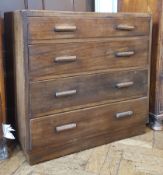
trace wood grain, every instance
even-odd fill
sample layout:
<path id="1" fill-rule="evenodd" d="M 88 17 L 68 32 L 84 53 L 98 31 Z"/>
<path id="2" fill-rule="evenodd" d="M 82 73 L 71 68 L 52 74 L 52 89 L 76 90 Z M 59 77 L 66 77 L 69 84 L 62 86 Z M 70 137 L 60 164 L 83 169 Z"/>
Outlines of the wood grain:
<path id="1" fill-rule="evenodd" d="M 115 104 L 105 105 L 69 112 L 41 118 L 37 119 L 32 119 L 30 123 L 31 125 L 31 137 L 32 149 L 49 145 L 58 146 L 69 143 L 73 142 L 77 142 L 83 138 L 83 140 L 91 138 L 100 135 L 104 133 L 113 133 L 120 130 L 125 129 L 124 126 L 135 126 L 139 123 L 145 123 L 146 118 L 148 114 L 146 107 L 148 102 L 146 98 L 141 99 L 125 102 Z M 76 123 L 76 128 L 71 129 L 63 131 L 59 133 L 54 130 L 60 126 L 71 124 L 72 123 Z M 133 115 L 130 117 L 126 117 L 117 119 L 116 116 L 117 113 L 129 111 L 129 110 L 133 111 Z M 43 135 L 49 139 L 42 139 Z"/>
<path id="2" fill-rule="evenodd" d="M 102 145 L 119 140 L 142 134 L 145 133 L 145 125 L 142 125 L 142 120 L 139 124 L 138 122 L 137 125 L 132 125 L 132 127 L 128 126 L 124 129 L 120 129 L 113 133 L 107 132 L 107 133 L 86 139 L 82 138 L 84 139 L 79 140 L 76 142 L 70 142 L 72 143 L 61 145 L 63 146 L 56 147 L 52 145 L 50 145 L 47 147 L 40 148 L 34 149 L 28 152 L 27 158 L 31 165 L 48 160 L 56 158 L 70 154 L 74 153 L 88 149 Z M 139 129 L 137 129 L 137 126 L 139 126 Z"/>
<path id="3" fill-rule="evenodd" d="M 29 18 L 29 42 L 33 41 L 34 40 L 51 40 L 55 39 L 72 38 L 87 38 L 102 37 L 125 36 L 131 36 L 138 35 L 136 36 L 148 35 L 149 33 L 149 22 L 145 19 L 147 18 L 137 18 L 136 21 L 134 17 L 124 16 L 113 18 L 115 17 L 97 18 L 96 19 L 96 24 L 94 21 L 94 16 L 85 18 L 82 14 L 77 16 L 72 14 L 70 15 L 65 16 L 43 17 L 35 17 Z M 55 27 L 55 25 L 75 25 L 77 29 L 76 31 L 72 32 L 56 32 L 54 31 Z M 135 28 L 135 29 L 131 31 L 125 30 L 118 30 L 116 29 L 117 25 L 121 25 L 119 24 L 124 24 L 132 26 L 136 27 Z"/>
<path id="4" fill-rule="evenodd" d="M 59 79 L 44 81 L 36 83 L 31 83 L 30 88 L 31 92 L 30 93 L 30 100 L 31 118 L 36 117 L 63 111 L 72 110 L 73 108 L 77 108 L 87 106 L 91 106 L 94 104 L 99 103 L 104 101 L 111 102 L 119 101 L 134 98 L 142 97 L 147 95 L 147 91 L 148 84 L 147 80 L 148 70 L 136 70 L 134 71 L 123 71 L 111 73 L 103 73 L 88 75 L 83 75 L 75 77 Z M 56 98 L 55 95 L 56 92 L 68 91 L 70 90 L 76 90 L 76 94 L 60 98 Z M 133 82 L 133 85 L 129 87 L 119 88 L 116 87 L 118 83 L 132 82 Z"/>
<path id="5" fill-rule="evenodd" d="M 133 15 L 136 18 L 146 18 L 147 21 L 150 21 L 151 19 L 151 15 L 148 13 L 140 13 L 142 12 L 136 13 L 110 13 L 106 12 L 108 13 L 103 12 L 105 13 L 87 12 L 80 12 L 66 11 L 62 11 L 46 10 L 32 10 L 28 9 L 30 10 L 20 10 L 19 9 L 20 13 L 26 14 L 29 17 L 50 17 L 69 16 L 75 16 L 73 15 L 80 17 L 82 14 L 82 16 L 87 18 L 91 17 L 98 18 L 106 18 L 111 17 L 109 18 L 115 17 L 119 18 L 124 17 L 133 18 Z"/>
<path id="6" fill-rule="evenodd" d="M 19 140 L 24 150 L 29 148 L 29 139 L 28 141 L 29 131 L 28 127 L 29 125 L 29 119 L 25 117 L 28 115 L 28 103 L 27 92 L 28 94 L 27 81 L 28 83 L 27 75 L 19 73 L 24 71 L 25 68 L 27 71 L 28 60 L 26 59 L 21 59 L 26 57 L 26 50 L 23 45 L 24 45 L 24 41 L 25 39 L 24 35 L 24 31 L 23 29 L 25 25 L 23 21 L 22 20 L 22 16 L 19 11 L 14 13 L 10 12 L 12 13 L 6 13 L 4 18 L 5 22 L 5 26 L 7 26 L 6 35 L 7 36 L 6 38 L 8 42 L 7 48 L 8 54 L 12 59 L 7 63 L 9 63 L 8 68 L 8 74 L 12 74 L 11 78 L 9 79 L 13 81 L 11 82 L 13 83 L 9 82 L 11 87 L 12 87 L 12 93 L 10 97 L 8 93 L 8 98 L 15 101 L 10 104 L 18 108 L 14 109 L 15 114 L 10 113 L 13 117 L 15 115 L 16 118 L 14 122 L 16 123 L 17 134 L 19 138 Z M 8 27 L 9 23 L 11 27 Z"/>
<path id="7" fill-rule="evenodd" d="M 4 55 L 2 42 L 3 40 L 2 32 L 3 30 L 3 25 L 1 17 L 0 20 L 0 138 L 2 138 L 2 132 L 1 128 L 2 130 L 1 126 L 2 128 L 2 123 L 6 123 L 6 99 L 5 94 L 6 96 L 5 91 L 5 83 L 4 74 L 5 76 L 4 69 Z"/>
<path id="8" fill-rule="evenodd" d="M 163 16 L 162 14 L 163 4 L 161 0 L 143 0 L 145 1 L 137 0 L 133 0 L 132 2 L 127 0 L 119 0 L 119 12 L 148 12 L 152 14 L 153 22 L 152 42 L 151 57 L 151 74 L 150 93 L 150 111 L 152 115 L 152 112 L 154 116 L 158 116 L 158 118 L 163 116 L 163 110 L 162 103 L 163 105 L 162 98 L 163 100 L 162 81 L 162 76 L 161 78 L 162 72 L 162 68 L 163 70 L 162 63 L 162 20 Z"/>
<path id="9" fill-rule="evenodd" d="M 29 62 L 30 76 L 32 80 L 38 78 L 42 77 L 62 75 L 73 74 L 83 72 L 99 70 L 103 70 L 117 68 L 124 68 L 142 67 L 148 64 L 148 38 L 144 37 L 137 37 L 133 38 L 127 38 L 111 39 L 96 41 L 79 42 L 65 43 L 51 44 L 29 45 Z M 57 62 L 54 60 L 58 57 L 70 57 L 75 55 L 76 60 L 68 62 Z M 134 54 L 130 56 L 124 56 L 119 57 L 115 56 L 120 52 L 124 52 L 127 51 L 134 51 Z"/>
<path id="10" fill-rule="evenodd" d="M 10 51 L 10 64 L 14 61 L 16 96 L 16 104 L 19 133 L 19 138 L 26 157 L 31 164 L 68 154 L 120 139 L 143 133 L 145 128 L 145 121 L 148 111 L 149 89 L 150 44 L 151 24 L 151 18 L 149 14 L 128 14 L 88 13 L 82 13 L 46 11 L 28 11 L 24 10 L 11 13 L 5 15 L 9 17 L 6 22 L 11 30 L 7 30 L 8 42 L 12 47 Z M 63 25 L 62 29 L 67 30 L 64 26 L 76 26 L 74 31 L 57 31 L 58 35 L 54 35 L 55 26 L 60 26 Z M 123 25 L 136 26 L 131 31 L 125 30 L 120 31 L 112 27 L 116 25 Z M 61 62 L 67 65 L 60 66 Z M 132 55 L 126 55 L 126 53 L 132 53 Z M 81 31 L 76 35 L 73 33 Z M 134 51 L 128 50 L 134 48 Z M 124 116 L 124 118 L 116 118 Z"/>

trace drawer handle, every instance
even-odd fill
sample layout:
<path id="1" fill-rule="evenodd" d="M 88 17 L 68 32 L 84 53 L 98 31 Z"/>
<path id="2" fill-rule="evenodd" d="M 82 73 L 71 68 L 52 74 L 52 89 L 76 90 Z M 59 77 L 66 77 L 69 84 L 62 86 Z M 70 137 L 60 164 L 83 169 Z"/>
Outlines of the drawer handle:
<path id="1" fill-rule="evenodd" d="M 74 25 L 56 25 L 54 29 L 55 32 L 72 32 L 76 31 L 77 27 Z"/>
<path id="2" fill-rule="evenodd" d="M 116 113 L 116 118 L 120 118 L 129 117 L 133 115 L 133 111 L 128 111 L 126 112 Z"/>
<path id="3" fill-rule="evenodd" d="M 73 129 L 77 127 L 77 124 L 75 123 L 70 123 L 72 124 L 68 124 L 56 127 L 56 131 L 59 132 L 60 132 Z"/>
<path id="4" fill-rule="evenodd" d="M 68 62 L 74 62 L 78 59 L 77 58 L 76 56 L 65 56 L 61 57 L 57 57 L 55 58 L 55 62 L 59 63 Z"/>
<path id="5" fill-rule="evenodd" d="M 115 55 L 117 57 L 128 57 L 134 55 L 136 53 L 133 51 L 126 51 L 122 52 L 116 52 Z"/>
<path id="6" fill-rule="evenodd" d="M 132 86 L 134 83 L 135 82 L 123 82 L 125 83 L 120 83 L 116 84 L 116 87 L 119 88 L 124 88 Z"/>
<path id="7" fill-rule="evenodd" d="M 64 97 L 74 95 L 77 93 L 77 90 L 67 90 L 69 91 L 56 92 L 55 96 L 58 97 Z"/>
<path id="8" fill-rule="evenodd" d="M 124 24 L 119 24 L 121 25 L 117 25 L 116 28 L 118 30 L 122 30 L 131 31 L 135 29 L 135 26 L 132 26 Z"/>

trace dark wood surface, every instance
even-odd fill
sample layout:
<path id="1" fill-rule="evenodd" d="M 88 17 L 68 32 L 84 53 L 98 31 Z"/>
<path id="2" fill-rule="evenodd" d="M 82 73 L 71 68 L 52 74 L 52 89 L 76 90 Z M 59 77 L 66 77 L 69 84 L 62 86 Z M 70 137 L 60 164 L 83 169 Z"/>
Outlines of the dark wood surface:
<path id="1" fill-rule="evenodd" d="M 124 139 L 138 135 L 145 133 L 145 130 L 146 126 L 144 125 L 140 125 L 142 124 L 142 120 L 141 122 L 134 126 L 132 125 L 131 127 L 129 126 L 124 129 L 120 129 L 113 134 L 113 133 L 107 133 L 94 137 L 92 137 L 88 139 L 84 139 L 84 138 L 75 142 L 74 142 L 57 147 L 53 146 L 54 145 L 49 145 L 43 148 L 39 148 L 28 151 L 28 155 L 27 153 L 26 156 L 31 165 L 35 164 L 39 162 L 43 162 L 43 161 L 56 158 L 67 155 L 73 153 L 79 152 L 79 147 L 81 151 L 95 147 L 102 145 L 119 140 Z M 138 128 L 139 125 L 139 130 Z"/>
<path id="2" fill-rule="evenodd" d="M 5 15 L 5 24 L 10 26 L 7 31 L 8 41 L 13 47 L 13 52 L 10 51 L 11 58 L 15 61 L 14 65 L 15 79 L 16 112 L 20 142 L 28 160 L 31 164 L 72 153 L 74 152 L 138 134 L 143 133 L 145 126 L 145 120 L 147 116 L 149 97 L 149 81 L 150 49 L 151 19 L 149 14 L 112 14 L 60 12 L 48 11 L 18 11 L 14 13 L 9 13 Z M 58 71 L 50 67 L 49 59 L 56 59 L 63 60 L 62 53 L 72 59 L 79 59 L 78 53 L 85 62 L 82 67 L 81 63 L 76 70 L 71 67 L 67 71 L 58 68 Z M 62 37 L 56 38 L 54 32 L 54 25 L 63 20 L 65 24 L 65 19 L 72 22 L 76 19 L 81 19 L 83 24 L 87 24 L 85 28 L 80 25 L 76 28 L 82 32 L 77 35 L 70 34 L 76 27 L 68 26 L 66 34 L 61 32 Z M 118 56 L 109 56 L 109 53 L 113 53 L 113 49 L 120 49 L 120 52 L 116 54 Z M 47 141 L 39 141 L 43 131 L 47 136 Z M 46 23 L 47 18 L 47 33 L 44 33 L 45 28 L 39 27 Z M 121 52 L 132 47 L 134 47 L 135 53 L 131 50 L 126 53 Z M 31 74 L 34 68 L 38 68 L 38 74 Z M 120 31 L 115 31 L 114 24 L 119 25 Z M 106 21 L 112 25 L 106 31 Z M 69 141 L 67 136 L 72 128 L 72 134 Z M 82 129 L 88 127 L 88 130 L 78 129 L 77 121 L 79 121 L 79 125 Z M 94 60 L 96 57 L 99 61 L 96 64 L 89 61 Z M 56 27 L 56 30 L 65 30 L 65 26 L 60 28 Z M 53 129 L 55 137 L 50 138 Z M 138 25 L 134 31 L 132 24 Z M 42 70 L 46 67 L 47 62 L 47 73 Z M 101 24 L 100 28 L 93 24 Z M 88 18 L 91 21 L 88 28 Z M 75 35 L 68 38 L 64 36 Z M 104 66 L 105 60 L 109 62 Z M 112 36 L 107 32 L 112 31 Z M 105 131 L 109 128 L 112 132 Z M 66 142 L 63 146 L 61 141 Z M 77 54 L 75 55 L 67 55 L 73 53 Z M 145 44 L 140 48 L 141 43 Z M 35 67 L 32 66 L 35 60 Z M 120 119 L 115 120 L 114 116 Z M 114 59 L 118 59 L 116 64 Z M 123 118 L 119 118 L 127 116 L 131 117 Z M 97 131 L 101 132 L 98 136 Z M 98 129 L 97 122 L 100 126 Z M 132 64 L 130 59 L 133 60 Z"/>
<path id="3" fill-rule="evenodd" d="M 2 130 L 2 124 L 4 121 L 4 116 L 2 114 L 2 104 L 1 93 L 0 96 L 0 138 L 1 140 L 3 135 Z M 0 17 L 0 62 L 2 59 L 2 20 Z"/>
<path id="4" fill-rule="evenodd" d="M 138 0 L 129 1 L 127 0 L 119 0 L 119 12 L 147 12 L 152 13 L 153 21 L 152 43 L 151 56 L 151 79 L 150 98 L 150 113 L 158 117 L 160 116 L 162 119 L 163 115 L 163 98 L 162 73 L 163 68 L 162 65 L 162 18 L 163 20 L 162 15 L 163 4 L 161 0 L 149 0 L 151 1 L 145 0 L 144 1 Z"/>
<path id="5" fill-rule="evenodd" d="M 30 124 L 31 126 L 31 144 L 32 142 L 31 148 L 34 149 L 45 147 L 48 145 L 52 145 L 57 147 L 77 141 L 83 139 L 83 143 L 87 139 L 101 135 L 105 133 L 115 134 L 114 133 L 120 130 L 125 130 L 128 126 L 133 127 L 137 126 L 145 121 L 147 116 L 148 116 L 148 112 L 146 107 L 148 103 L 147 97 L 143 99 L 135 100 L 131 101 L 123 102 L 115 104 L 109 104 L 94 107 L 90 108 L 86 108 L 81 110 L 77 110 L 70 112 L 55 115 L 36 119 L 32 119 Z M 126 112 L 127 113 L 121 118 L 117 118 L 116 115 Z M 56 129 L 63 126 L 63 128 L 60 132 Z M 134 113 L 130 115 L 126 114 L 130 111 Z M 49 139 L 41 139 L 43 135 Z M 126 128 L 123 128 L 125 124 Z"/>
<path id="6" fill-rule="evenodd" d="M 162 13 L 163 8 L 163 4 L 162 2 L 160 18 L 159 23 L 159 27 L 158 40 L 158 44 L 157 57 L 155 58 L 156 66 L 156 74 L 155 72 L 156 77 L 156 81 L 155 96 L 155 100 L 156 98 L 155 102 L 151 101 L 151 106 L 154 106 L 155 108 L 154 113 L 155 111 L 156 117 L 158 114 L 158 118 L 163 119 L 163 77 L 162 79 L 163 75 L 163 45 L 162 41 L 163 35 L 163 21 L 162 23 L 163 17 L 163 11 Z M 152 110 L 151 112 L 153 112 Z"/>
<path id="7" fill-rule="evenodd" d="M 9 11 L 28 9 L 43 10 L 41 9 L 61 10 L 70 11 L 68 10 L 75 11 L 93 11 L 94 7 L 94 0 L 81 0 L 83 1 L 77 0 L 66 0 L 62 1 L 58 0 L 12 0 L 12 2 L 9 0 L 3 0 L 1 1 L 0 2 L 0 15 L 3 19 L 5 11 L 6 12 L 11 12 Z M 12 124 L 12 125 L 15 129 L 15 122 L 16 124 L 14 117 L 15 110 L 14 106 L 14 96 L 13 98 L 14 91 L 13 80 L 14 82 L 13 71 L 12 65 L 13 60 L 10 60 L 10 57 L 14 54 L 10 52 L 10 54 L 7 50 L 5 51 L 4 51 L 6 56 L 5 60 L 6 70 L 7 71 L 6 76 L 6 88 L 7 104 L 6 106 L 5 103 L 5 95 L 2 91 L 2 98 L 3 98 L 1 103 L 2 103 L 2 110 L 4 114 L 4 116 L 6 115 L 5 111 L 7 106 L 7 122 Z M 11 44 L 6 42 L 6 48 L 9 50 L 12 50 L 12 46 Z M 6 40 L 10 40 L 9 37 L 11 37 L 7 34 L 6 36 Z M 4 72 L 3 71 L 3 66 L 1 69 L 1 64 L 0 67 L 0 71 Z M 6 27 L 6 33 L 9 33 L 8 32 L 8 27 Z M 3 73 L 2 73 L 1 73 L 2 78 L 3 77 Z M 5 87 L 1 87 L 2 90 Z M 0 82 L 3 82 L 3 80 L 1 81 L 0 79 Z M 12 22 L 12 21 L 13 20 L 9 21 Z"/>
<path id="8" fill-rule="evenodd" d="M 29 18 L 29 35 L 28 33 L 29 38 L 28 38 L 30 43 L 35 40 L 49 40 L 60 39 L 81 38 L 110 37 L 117 36 L 115 37 L 126 36 L 135 36 L 133 35 L 140 36 L 149 35 L 149 21 L 146 20 L 146 18 L 139 17 L 138 16 L 136 22 L 134 17 L 130 16 L 131 17 L 124 16 L 108 18 L 100 18 L 100 16 L 96 18 L 96 24 L 94 21 L 94 16 L 87 17 L 83 18 L 82 16 L 78 15 L 75 16 L 67 14 L 61 14 L 60 16 L 50 17 L 35 17 Z M 130 26 L 135 28 L 130 30 L 126 29 L 117 29 L 118 25 L 125 25 Z M 69 28 L 73 28 L 73 29 L 68 31 Z M 60 29 L 56 30 L 57 26 Z"/>
<path id="9" fill-rule="evenodd" d="M 0 140 L 2 137 L 2 131 L 1 129 L 2 123 L 6 123 L 6 105 L 5 90 L 4 74 L 4 58 L 3 54 L 4 56 L 3 49 L 3 35 L 2 37 L 3 31 L 3 22 L 1 18 L 0 19 Z"/>
<path id="10" fill-rule="evenodd" d="M 144 67 L 148 62 L 148 53 L 147 51 L 149 46 L 148 43 L 148 37 L 144 37 L 140 38 L 136 36 L 135 38 L 111 39 L 105 39 L 107 40 L 102 39 L 98 41 L 89 41 L 66 43 L 45 44 L 39 45 L 29 45 L 29 59 L 30 79 L 34 80 L 37 79 L 44 79 L 48 76 L 60 75 L 67 76 L 71 74 L 79 74 L 82 72 L 101 70 L 111 69 L 116 68 L 121 68 Z M 134 52 L 129 56 L 125 55 L 119 56 L 116 54 L 126 52 Z M 75 56 L 75 60 L 71 60 L 71 56 Z M 62 60 L 55 60 L 59 58 Z"/>
<path id="11" fill-rule="evenodd" d="M 31 117 L 43 116 L 49 114 L 70 110 L 87 106 L 91 106 L 99 103 L 120 101 L 133 98 L 137 98 L 147 96 L 148 88 L 148 81 L 147 83 L 148 71 L 146 70 L 137 70 L 135 71 L 122 71 L 111 73 L 99 73 L 91 75 L 83 75 L 71 78 L 65 78 L 40 82 L 36 83 L 36 82 L 30 84 L 30 101 Z M 59 92 L 69 91 L 71 90 L 76 90 L 76 94 L 59 97 L 56 97 L 56 93 Z M 117 85 L 121 83 L 126 83 L 131 81 L 133 84 L 122 88 L 118 88 Z"/>

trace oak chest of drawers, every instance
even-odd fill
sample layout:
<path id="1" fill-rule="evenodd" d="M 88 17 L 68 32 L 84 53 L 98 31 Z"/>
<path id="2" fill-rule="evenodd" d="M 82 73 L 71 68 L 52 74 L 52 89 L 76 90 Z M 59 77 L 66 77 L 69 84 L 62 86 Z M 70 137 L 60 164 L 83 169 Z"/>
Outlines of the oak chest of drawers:
<path id="1" fill-rule="evenodd" d="M 151 29 L 151 17 L 147 14 L 114 14 L 82 13 L 65 12 L 43 11 L 19 11 L 11 13 L 5 14 L 5 21 L 8 22 L 9 28 L 14 30 L 8 33 L 9 38 L 13 41 L 13 49 L 15 65 L 16 102 L 19 139 L 23 149 L 28 159 L 31 164 L 72 153 L 120 139 L 130 137 L 144 132 L 148 114 L 149 92 L 150 43 Z"/>

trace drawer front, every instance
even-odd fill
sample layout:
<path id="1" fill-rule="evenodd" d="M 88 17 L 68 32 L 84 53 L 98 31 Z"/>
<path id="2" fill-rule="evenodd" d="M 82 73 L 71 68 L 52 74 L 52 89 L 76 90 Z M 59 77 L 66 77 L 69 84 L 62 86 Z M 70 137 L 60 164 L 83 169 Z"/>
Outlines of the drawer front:
<path id="1" fill-rule="evenodd" d="M 129 16 L 125 15 L 121 17 L 110 17 L 100 18 L 86 17 L 75 15 L 67 15 L 69 16 L 65 16 L 43 17 L 32 17 L 28 18 L 28 23 L 29 25 L 28 30 L 29 42 L 32 42 L 34 40 L 48 40 L 70 38 L 85 38 L 102 37 L 125 36 L 133 36 L 138 35 L 136 36 L 148 35 L 149 33 L 149 26 L 150 18 L 140 17 Z"/>
<path id="2" fill-rule="evenodd" d="M 137 38 L 133 38 L 113 39 L 101 41 L 96 41 L 69 43 L 52 44 L 36 45 L 29 45 L 29 52 L 30 74 L 31 78 L 68 74 L 78 73 L 87 71 L 98 70 L 102 70 L 110 68 L 122 68 L 129 67 L 144 66 L 148 64 L 148 39 L 145 37 L 141 37 Z"/>
<path id="3" fill-rule="evenodd" d="M 66 111 L 70 110 L 70 109 L 93 105 L 99 102 L 103 102 L 105 101 L 110 102 L 117 101 L 134 98 L 146 96 L 147 95 L 148 87 L 147 79 L 148 75 L 148 70 L 137 70 L 135 71 L 124 71 L 109 73 L 108 72 L 96 74 L 76 76 L 76 77 L 58 79 L 47 81 L 31 83 L 30 86 L 30 111 L 31 117 L 41 116 L 47 114 L 52 114 L 57 112 Z"/>
<path id="4" fill-rule="evenodd" d="M 143 125 L 145 125 L 146 118 L 148 115 L 148 101 L 147 98 L 145 98 L 114 104 L 108 104 L 95 107 L 78 110 L 71 112 L 62 113 L 46 117 L 35 119 L 31 119 L 30 125 L 31 131 L 31 141 L 32 149 L 39 147 L 47 146 L 52 144 L 56 146 L 63 145 L 74 142 L 85 140 L 94 137 L 109 133 L 112 134 L 121 130 L 127 130 L 127 128 L 131 127 L 139 129 Z M 43 139 L 43 135 L 47 139 Z"/>

